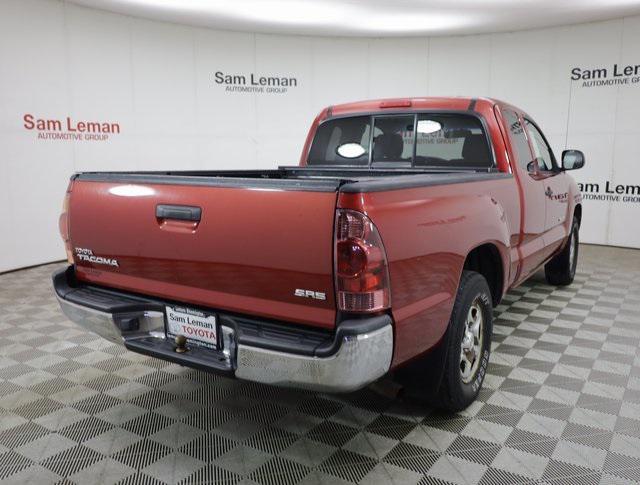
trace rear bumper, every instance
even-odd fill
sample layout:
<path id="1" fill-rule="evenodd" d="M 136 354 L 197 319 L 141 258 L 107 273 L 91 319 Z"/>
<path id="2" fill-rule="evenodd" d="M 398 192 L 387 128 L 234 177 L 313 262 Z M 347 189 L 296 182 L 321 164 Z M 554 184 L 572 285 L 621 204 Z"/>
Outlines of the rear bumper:
<path id="1" fill-rule="evenodd" d="M 54 288 L 62 310 L 69 319 L 101 337 L 123 345 L 133 351 L 203 370 L 217 372 L 242 379 L 274 385 L 303 388 L 327 392 L 347 392 L 362 388 L 387 373 L 391 364 L 393 345 L 392 317 L 385 315 L 342 321 L 334 333 L 294 328 L 294 326 L 217 312 L 219 324 L 219 349 L 191 346 L 186 353 L 176 353 L 173 340 L 165 338 L 165 302 L 122 292 L 76 283 L 72 267 L 53 274 Z"/>

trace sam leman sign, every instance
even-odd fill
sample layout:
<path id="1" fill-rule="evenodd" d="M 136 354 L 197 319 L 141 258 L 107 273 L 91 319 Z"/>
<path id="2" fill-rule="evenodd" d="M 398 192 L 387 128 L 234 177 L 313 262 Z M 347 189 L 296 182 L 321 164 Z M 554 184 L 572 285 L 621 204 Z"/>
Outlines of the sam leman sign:
<path id="1" fill-rule="evenodd" d="M 296 77 L 284 76 L 265 76 L 253 73 L 246 74 L 230 74 L 220 71 L 216 71 L 213 76 L 213 80 L 216 85 L 223 86 L 226 92 L 255 93 L 284 94 L 290 89 L 298 87 L 298 80 Z"/>
<path id="2" fill-rule="evenodd" d="M 640 84 L 640 64 L 630 65 L 613 64 L 611 67 L 587 68 L 575 67 L 571 69 L 571 81 L 581 81 L 581 86 L 586 87 Z"/>

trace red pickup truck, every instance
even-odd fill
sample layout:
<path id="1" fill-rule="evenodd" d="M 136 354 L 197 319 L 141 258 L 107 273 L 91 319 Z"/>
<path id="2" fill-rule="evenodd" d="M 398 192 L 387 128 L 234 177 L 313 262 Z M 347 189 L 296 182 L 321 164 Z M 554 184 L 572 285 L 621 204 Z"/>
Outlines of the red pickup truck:
<path id="1" fill-rule="evenodd" d="M 583 152 L 567 149 L 558 163 L 539 126 L 522 110 L 501 101 L 479 98 L 418 98 L 369 101 L 327 107 L 313 122 L 298 166 L 256 171 L 86 172 L 72 175 L 59 224 L 71 266 L 53 275 L 55 291 L 63 311 L 74 322 L 133 351 L 185 365 L 257 382 L 335 392 L 356 390 L 392 371 L 418 365 L 424 374 L 416 379 L 448 409 L 463 409 L 476 398 L 485 374 L 491 347 L 492 311 L 507 290 L 519 284 L 544 265 L 549 284 L 570 285 L 575 275 L 582 208 L 579 190 L 567 171 L 584 165 Z"/>

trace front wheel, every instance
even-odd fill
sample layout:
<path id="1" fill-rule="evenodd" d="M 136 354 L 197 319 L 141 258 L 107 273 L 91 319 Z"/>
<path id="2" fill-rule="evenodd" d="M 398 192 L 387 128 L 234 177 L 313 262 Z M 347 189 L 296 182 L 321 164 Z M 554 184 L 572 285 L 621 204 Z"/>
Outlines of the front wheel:
<path id="1" fill-rule="evenodd" d="M 463 271 L 451 317 L 449 329 L 451 333 L 448 342 L 448 347 L 445 359 L 445 366 L 439 393 L 440 407 L 452 411 L 459 411 L 469 406 L 476 398 L 482 385 L 487 369 L 491 347 L 492 323 L 493 311 L 491 293 L 485 278 L 478 273 L 471 271 Z"/>
<path id="2" fill-rule="evenodd" d="M 570 285 L 573 281 L 575 276 L 577 264 L 579 245 L 579 225 L 578 220 L 574 217 L 569 238 L 564 248 L 545 265 L 545 276 L 548 283 L 557 286 L 563 286 Z"/>

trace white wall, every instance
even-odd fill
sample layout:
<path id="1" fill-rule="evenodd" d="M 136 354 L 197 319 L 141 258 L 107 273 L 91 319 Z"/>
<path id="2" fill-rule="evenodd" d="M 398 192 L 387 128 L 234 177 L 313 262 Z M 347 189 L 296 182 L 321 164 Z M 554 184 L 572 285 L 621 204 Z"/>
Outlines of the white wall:
<path id="1" fill-rule="evenodd" d="M 322 106 L 360 99 L 395 96 L 454 95 L 490 96 L 504 99 L 527 110 L 541 124 L 558 155 L 564 147 L 581 148 L 587 155 L 587 168 L 574 174 L 579 182 L 598 183 L 601 196 L 607 180 L 614 184 L 639 185 L 640 139 L 640 83 L 618 86 L 585 87 L 570 78 L 572 67 L 609 69 L 609 79 L 614 63 L 640 65 L 640 17 L 542 30 L 480 36 L 394 39 L 315 38 L 224 32 L 138 19 L 84 8 L 54 0 L 1 0 L 0 5 L 0 221 L 0 271 L 64 258 L 64 253 L 57 230 L 57 220 L 67 180 L 73 171 L 102 170 L 261 168 L 297 163 L 308 125 Z M 640 202 L 586 201 L 582 238 L 584 242 L 640 247 L 640 232 L 634 223 L 640 214 Z M 24 114 L 46 119 L 118 122 L 122 131 L 103 141 L 41 140 L 36 131 L 24 128 Z M 283 94 L 228 93 L 212 81 L 216 70 L 231 74 L 295 76 L 299 85 Z"/>

